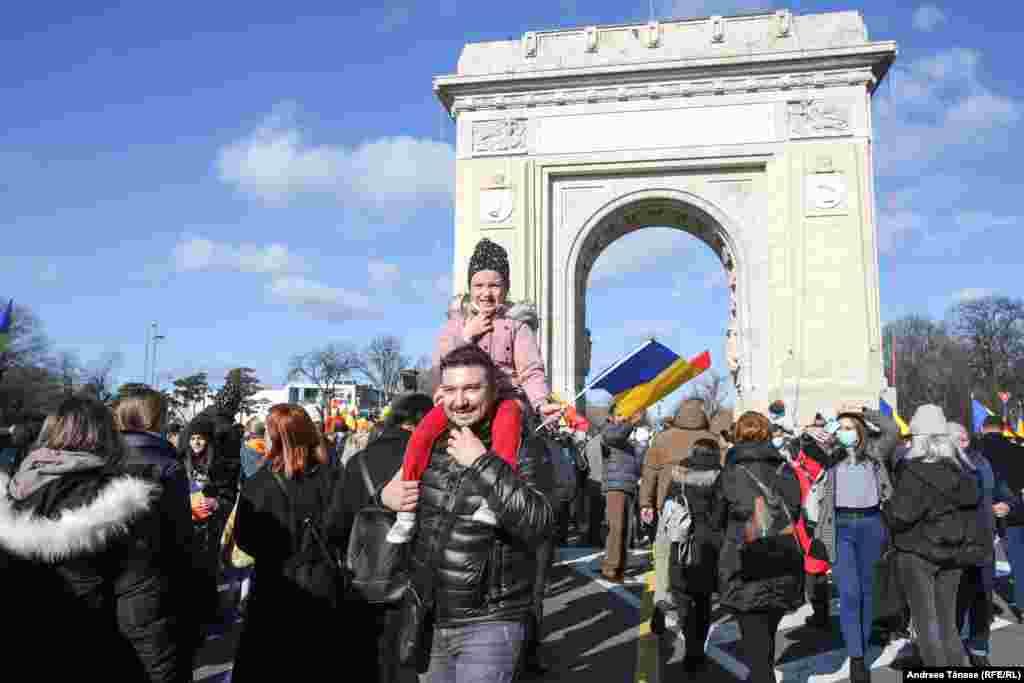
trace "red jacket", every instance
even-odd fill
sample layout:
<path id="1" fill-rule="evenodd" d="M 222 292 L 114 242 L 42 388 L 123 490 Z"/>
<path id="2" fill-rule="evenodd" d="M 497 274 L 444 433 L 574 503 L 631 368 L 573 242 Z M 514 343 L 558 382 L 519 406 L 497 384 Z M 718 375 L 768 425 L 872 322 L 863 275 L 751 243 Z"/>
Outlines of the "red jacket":
<path id="1" fill-rule="evenodd" d="M 801 449 L 795 458 L 790 462 L 797 476 L 801 492 L 801 503 L 805 501 L 812 484 L 816 480 L 823 469 L 821 464 L 809 456 Z M 796 535 L 804 551 L 804 564 L 806 573 L 814 575 L 825 574 L 830 568 L 828 562 L 811 557 L 809 551 L 812 540 L 806 529 L 805 521 L 800 519 L 796 528 Z"/>

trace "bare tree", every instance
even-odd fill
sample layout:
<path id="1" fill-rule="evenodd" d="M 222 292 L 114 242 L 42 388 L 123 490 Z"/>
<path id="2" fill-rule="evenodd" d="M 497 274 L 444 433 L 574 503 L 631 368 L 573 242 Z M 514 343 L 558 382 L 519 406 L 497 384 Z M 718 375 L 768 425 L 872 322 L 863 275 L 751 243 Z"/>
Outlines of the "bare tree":
<path id="1" fill-rule="evenodd" d="M 891 352 L 896 362 L 896 384 L 899 400 L 899 413 L 908 418 L 921 404 L 932 403 L 942 406 L 945 414 L 951 418 L 966 419 L 966 407 L 969 395 L 970 372 L 965 345 L 950 333 L 947 325 L 921 316 L 913 315 L 888 323 L 883 333 L 894 346 Z"/>
<path id="2" fill-rule="evenodd" d="M 437 377 L 437 369 L 433 367 L 432 358 L 428 355 L 424 354 L 419 357 L 414 367 L 417 372 L 417 391 L 432 396 L 439 381 L 439 377 Z"/>
<path id="3" fill-rule="evenodd" d="M 37 368 L 46 364 L 50 343 L 43 330 L 42 324 L 30 308 L 16 304 L 13 308 L 13 318 L 6 342 L 0 342 L 0 382 L 2 382 L 7 371 L 14 368 Z M 6 297 L 0 297 L 0 301 L 7 302 Z"/>
<path id="4" fill-rule="evenodd" d="M 729 394 L 729 386 L 724 377 L 714 370 L 708 370 L 696 379 L 687 391 L 684 400 L 691 399 L 697 399 L 702 401 L 704 410 L 709 420 L 720 411 Z"/>
<path id="5" fill-rule="evenodd" d="M 949 315 L 952 331 L 963 343 L 969 356 L 971 368 L 974 374 L 973 390 L 992 399 L 998 391 L 1008 391 L 1019 397 L 1024 388 L 1024 380 L 1018 371 L 1024 363 L 1024 300 L 1000 296 L 990 296 L 962 302 L 952 308 Z"/>
<path id="6" fill-rule="evenodd" d="M 331 343 L 322 348 L 293 356 L 290 362 L 288 376 L 290 380 L 301 379 L 315 385 L 319 390 L 321 402 L 317 407 L 321 421 L 325 422 L 331 401 L 337 396 L 338 386 L 351 377 L 352 373 L 363 369 L 363 362 L 361 356 L 350 344 Z"/>
<path id="7" fill-rule="evenodd" d="M 82 371 L 82 387 L 85 392 L 106 403 L 112 401 L 115 395 L 114 389 L 116 383 L 115 376 L 123 363 L 123 354 L 117 350 L 113 352 L 104 352 L 101 356 Z"/>
<path id="8" fill-rule="evenodd" d="M 400 391 L 401 383 L 400 371 L 409 364 L 409 358 L 402 353 L 402 340 L 394 335 L 381 335 L 374 338 L 364 350 L 361 371 L 374 386 L 383 393 L 384 402 L 389 402 L 394 395 Z"/>

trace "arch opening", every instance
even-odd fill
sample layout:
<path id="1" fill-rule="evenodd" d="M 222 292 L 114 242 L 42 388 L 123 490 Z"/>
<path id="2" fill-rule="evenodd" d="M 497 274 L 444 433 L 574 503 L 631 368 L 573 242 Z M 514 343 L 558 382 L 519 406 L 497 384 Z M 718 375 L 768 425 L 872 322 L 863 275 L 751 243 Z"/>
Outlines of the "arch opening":
<path id="1" fill-rule="evenodd" d="M 725 221 L 695 197 L 684 197 L 685 193 L 674 191 L 645 191 L 636 195 L 621 198 L 600 209 L 580 230 L 570 252 L 566 271 L 568 290 L 573 292 L 573 299 L 567 303 L 573 323 L 566 333 L 574 338 L 575 358 L 571 358 L 574 395 L 585 386 L 587 380 L 605 368 L 592 366 L 592 341 L 589 334 L 587 307 L 588 295 L 595 286 L 591 279 L 600 256 L 625 236 L 649 229 L 676 230 L 699 241 L 709 248 L 722 269 L 728 299 L 724 329 L 712 322 L 716 343 L 709 344 L 715 367 L 721 369 L 732 399 L 738 401 L 744 396 L 743 315 L 741 304 L 741 280 L 738 276 L 739 252 Z M 680 334 L 687 325 L 683 311 L 685 304 L 680 300 L 675 316 Z M 709 329 L 698 322 L 691 323 L 694 336 L 707 338 Z M 672 275 L 689 270 L 694 264 L 680 262 L 680 269 Z M 699 352 L 689 348 L 673 349 L 682 355 Z M 711 290 L 705 289 L 701 294 L 711 297 Z M 668 342 L 674 348 L 677 342 Z"/>

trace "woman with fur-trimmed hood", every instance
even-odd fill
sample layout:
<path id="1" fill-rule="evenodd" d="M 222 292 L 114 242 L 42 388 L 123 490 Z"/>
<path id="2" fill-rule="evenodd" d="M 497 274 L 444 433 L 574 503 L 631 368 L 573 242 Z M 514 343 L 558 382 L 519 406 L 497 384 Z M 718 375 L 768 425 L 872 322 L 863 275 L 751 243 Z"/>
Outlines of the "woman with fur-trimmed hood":
<path id="1" fill-rule="evenodd" d="M 191 681 L 193 652 L 182 645 L 178 636 L 178 610 L 168 589 L 171 583 L 160 557 L 164 545 L 175 541 L 164 537 L 159 511 L 162 489 L 157 483 L 127 475 L 121 467 L 122 449 L 109 410 L 94 399 L 72 398 L 61 404 L 45 446 L 31 452 L 11 479 L 0 474 L 0 571 L 8 590 L 3 601 L 9 624 L 4 640 L 5 651 L 27 667 L 33 680 Z"/>

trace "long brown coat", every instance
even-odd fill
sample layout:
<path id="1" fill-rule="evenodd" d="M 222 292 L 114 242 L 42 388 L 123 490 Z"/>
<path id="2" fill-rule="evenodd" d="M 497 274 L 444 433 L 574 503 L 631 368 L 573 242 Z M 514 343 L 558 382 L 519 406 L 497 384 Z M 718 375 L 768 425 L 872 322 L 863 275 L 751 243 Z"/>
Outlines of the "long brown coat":
<path id="1" fill-rule="evenodd" d="M 684 461 L 688 456 L 693 445 L 700 439 L 709 439 L 717 443 L 719 439 L 709 429 L 709 422 L 703 408 L 703 401 L 696 399 L 683 401 L 676 415 L 669 422 L 669 428 L 657 436 L 654 444 L 647 452 L 644 461 L 639 499 L 641 507 L 660 510 L 667 496 L 672 479 L 672 467 Z"/>

